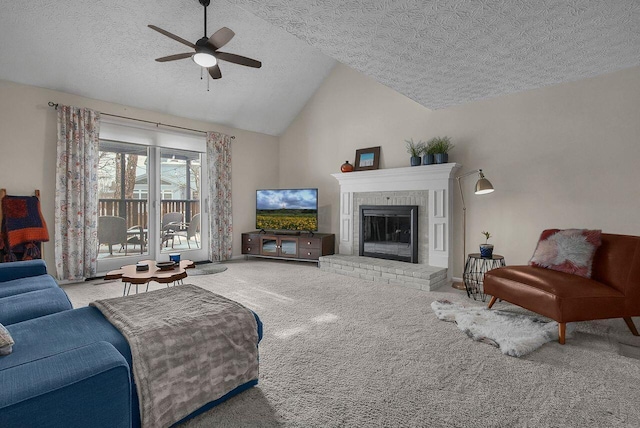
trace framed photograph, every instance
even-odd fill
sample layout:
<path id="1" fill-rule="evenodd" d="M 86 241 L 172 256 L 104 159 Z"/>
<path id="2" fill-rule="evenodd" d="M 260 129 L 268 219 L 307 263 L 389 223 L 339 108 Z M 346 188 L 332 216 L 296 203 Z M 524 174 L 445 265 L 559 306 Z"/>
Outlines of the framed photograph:
<path id="1" fill-rule="evenodd" d="M 356 152 L 355 167 L 355 171 L 374 170 L 379 169 L 380 153 L 380 146 L 362 149 L 358 149 Z"/>

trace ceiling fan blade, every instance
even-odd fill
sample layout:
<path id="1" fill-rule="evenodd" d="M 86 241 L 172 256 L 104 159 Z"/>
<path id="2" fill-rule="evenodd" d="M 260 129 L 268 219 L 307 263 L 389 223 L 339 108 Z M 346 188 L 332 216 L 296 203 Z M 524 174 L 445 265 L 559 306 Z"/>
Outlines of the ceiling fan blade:
<path id="1" fill-rule="evenodd" d="M 185 59 L 193 56 L 193 53 L 180 53 L 182 54 L 177 54 L 163 57 L 159 58 L 156 59 L 157 62 L 164 62 Z"/>
<path id="2" fill-rule="evenodd" d="M 219 49 L 225 45 L 234 37 L 235 33 L 230 29 L 226 27 L 223 27 L 218 30 L 208 39 L 208 43 L 212 45 L 215 49 L 215 50 Z"/>
<path id="3" fill-rule="evenodd" d="M 209 72 L 210 75 L 212 79 L 220 79 L 222 76 L 219 66 L 217 64 L 213 66 L 208 68 Z"/>
<path id="4" fill-rule="evenodd" d="M 253 59 L 234 54 L 230 53 L 222 52 L 215 52 L 214 55 L 219 59 L 237 64 L 251 67 L 256 68 L 260 68 L 262 64 L 261 62 Z"/>
<path id="5" fill-rule="evenodd" d="M 148 27 L 160 33 L 181 43 L 194 49 L 195 49 L 195 45 L 192 43 L 180 37 L 160 28 L 156 26 L 152 25 L 148 25 Z"/>

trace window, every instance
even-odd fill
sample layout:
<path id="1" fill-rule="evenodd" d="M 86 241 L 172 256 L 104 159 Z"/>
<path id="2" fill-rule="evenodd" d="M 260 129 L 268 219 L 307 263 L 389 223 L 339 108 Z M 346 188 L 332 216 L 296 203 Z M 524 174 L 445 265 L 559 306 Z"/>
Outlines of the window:
<path id="1" fill-rule="evenodd" d="M 193 245 L 199 248 L 202 241 L 198 239 L 200 234 L 200 209 L 199 190 L 201 183 L 200 153 L 181 150 L 161 148 L 160 153 L 160 180 L 162 184 L 162 199 L 161 203 L 164 234 L 163 240 L 166 244 L 161 251 L 172 251 L 185 245 L 190 249 Z M 165 219 L 180 212 L 181 224 L 177 227 L 165 224 Z"/>
<path id="2" fill-rule="evenodd" d="M 136 199 L 147 199 L 148 197 L 148 193 L 147 189 L 136 189 L 134 188 L 133 194 L 133 198 Z"/>

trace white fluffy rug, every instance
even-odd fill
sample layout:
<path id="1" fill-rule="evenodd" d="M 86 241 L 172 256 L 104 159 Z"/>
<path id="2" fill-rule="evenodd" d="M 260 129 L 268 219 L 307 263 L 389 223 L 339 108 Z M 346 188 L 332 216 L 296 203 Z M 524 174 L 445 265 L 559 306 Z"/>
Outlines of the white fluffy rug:
<path id="1" fill-rule="evenodd" d="M 431 306 L 438 318 L 444 321 L 455 322 L 458 328 L 474 340 L 486 343 L 499 348 L 503 354 L 516 357 L 520 357 L 534 351 L 547 342 L 558 340 L 558 324 L 554 321 L 548 321 L 538 317 L 530 316 L 495 310 L 490 310 L 483 307 L 468 307 L 443 299 L 432 302 Z"/>

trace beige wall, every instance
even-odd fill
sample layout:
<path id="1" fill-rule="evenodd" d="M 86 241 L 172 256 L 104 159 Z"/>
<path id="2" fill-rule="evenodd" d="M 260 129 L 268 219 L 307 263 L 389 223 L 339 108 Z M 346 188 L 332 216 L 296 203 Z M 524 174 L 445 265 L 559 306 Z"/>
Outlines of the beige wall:
<path id="1" fill-rule="evenodd" d="M 241 232 L 255 227 L 255 189 L 259 187 L 276 187 L 278 179 L 278 138 L 267 135 L 230 128 L 211 123 L 195 121 L 82 97 L 40 88 L 22 85 L 0 80 L 0 187 L 6 188 L 9 194 L 32 194 L 35 188 L 41 189 L 43 213 L 51 234 L 51 242 L 44 245 L 45 259 L 49 266 L 54 266 L 53 235 L 57 128 L 55 110 L 47 106 L 48 101 L 90 108 L 109 113 L 196 129 L 217 131 L 237 136 L 232 143 L 232 162 L 234 241 L 234 255 L 241 255 Z"/>
<path id="2" fill-rule="evenodd" d="M 323 84 L 280 138 L 280 187 L 319 187 L 319 232 L 338 233 L 339 187 L 335 179 L 329 174 L 339 172 L 341 164 L 347 159 L 353 164 L 356 149 L 382 145 L 380 168 L 408 166 L 408 159 L 404 147 L 404 139 L 425 134 L 425 121 L 432 112 L 422 106 L 344 65 L 338 64 L 329 75 Z"/>
<path id="3" fill-rule="evenodd" d="M 599 228 L 607 232 L 640 235 L 640 167 L 640 68 L 634 68 L 590 79 L 533 90 L 447 109 L 431 111 L 343 65 L 338 65 L 280 139 L 280 186 L 319 186 L 321 207 L 320 230 L 338 234 L 338 184 L 329 174 L 337 172 L 344 160 L 354 161 L 355 149 L 382 145 L 381 168 L 409 166 L 403 140 L 410 138 L 425 140 L 437 135 L 449 135 L 456 146 L 450 154 L 450 161 L 462 164 L 462 171 L 482 168 L 496 189 L 491 195 L 477 196 L 472 193 L 476 179 L 471 176 L 463 180 L 467 210 L 467 252 L 477 252 L 477 245 L 483 241 L 481 230 L 491 231 L 496 253 L 504 255 L 508 264 L 526 263 L 534 250 L 539 233 L 546 228 Z M 461 205 L 459 191 L 454 193 L 454 277 L 460 277 L 463 265 Z"/>
<path id="4" fill-rule="evenodd" d="M 320 191 L 320 231 L 338 233 L 338 184 L 329 174 L 337 172 L 345 159 L 353 162 L 356 149 L 381 145 L 381 168 L 408 166 L 408 159 L 403 140 L 410 138 L 426 140 L 436 135 L 449 135 L 456 145 L 449 160 L 463 164 L 463 171 L 482 167 L 497 191 L 485 196 L 473 196 L 474 177 L 468 177 L 463 181 L 467 203 L 467 252 L 474 251 L 482 240 L 481 230 L 490 230 L 497 253 L 504 254 L 508 264 L 527 263 L 540 231 L 550 227 L 577 227 L 600 228 L 608 232 L 640 235 L 640 200 L 637 196 L 640 176 L 640 67 L 590 79 L 539 89 L 442 110 L 431 111 L 343 65 L 338 65 L 283 135 L 278 138 L 128 107 L 49 90 L 0 81 L 0 185 L 13 194 L 27 194 L 40 188 L 45 218 L 52 230 L 55 178 L 56 112 L 47 106 L 48 101 L 92 108 L 106 112 L 199 129 L 210 129 L 236 135 L 233 145 L 234 255 L 240 255 L 240 232 L 254 228 L 255 189 L 273 187 L 318 187 Z M 457 191 L 454 195 L 454 276 L 460 276 L 463 262 L 461 205 Z M 53 264 L 53 248 L 50 242 L 45 247 L 45 259 Z"/>

